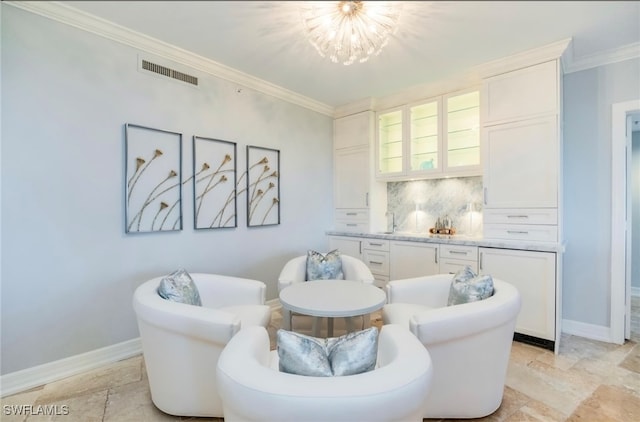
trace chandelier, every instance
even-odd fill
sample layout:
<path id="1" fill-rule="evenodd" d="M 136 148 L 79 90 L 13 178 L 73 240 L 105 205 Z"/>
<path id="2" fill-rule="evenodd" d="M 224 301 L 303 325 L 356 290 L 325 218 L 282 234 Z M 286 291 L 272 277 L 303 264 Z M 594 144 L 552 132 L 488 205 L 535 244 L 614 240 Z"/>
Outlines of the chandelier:
<path id="1" fill-rule="evenodd" d="M 401 8 L 401 2 L 383 1 L 308 1 L 301 8 L 301 15 L 308 39 L 322 57 L 328 57 L 332 62 L 350 65 L 357 61 L 365 62 L 373 55 L 378 55 L 387 44 L 390 36 L 396 31 Z"/>

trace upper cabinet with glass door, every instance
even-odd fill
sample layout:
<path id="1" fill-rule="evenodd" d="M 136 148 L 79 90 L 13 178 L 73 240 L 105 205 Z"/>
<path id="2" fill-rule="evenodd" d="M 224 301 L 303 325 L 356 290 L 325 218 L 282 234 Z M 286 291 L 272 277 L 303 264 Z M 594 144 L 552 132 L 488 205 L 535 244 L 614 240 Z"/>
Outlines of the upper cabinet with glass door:
<path id="1" fill-rule="evenodd" d="M 473 90 L 444 96 L 418 103 L 383 111 L 378 113 L 377 161 L 376 175 L 379 180 L 397 180 L 419 178 L 436 178 L 450 176 L 461 176 L 480 175 L 482 171 L 480 165 L 479 108 L 479 90 Z"/>
<path id="2" fill-rule="evenodd" d="M 467 170 L 476 168 L 480 174 L 480 133 L 479 90 L 466 93 L 445 97 L 446 108 L 447 112 L 445 120 L 446 130 L 446 152 L 445 163 L 449 171 L 453 171 Z"/>

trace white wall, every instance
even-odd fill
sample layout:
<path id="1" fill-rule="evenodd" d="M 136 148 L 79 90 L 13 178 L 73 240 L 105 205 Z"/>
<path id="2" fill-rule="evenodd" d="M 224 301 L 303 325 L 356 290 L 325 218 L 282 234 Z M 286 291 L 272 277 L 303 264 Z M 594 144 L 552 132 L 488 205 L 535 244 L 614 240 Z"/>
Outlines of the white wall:
<path id="1" fill-rule="evenodd" d="M 332 118 L 248 89 L 237 92 L 239 86 L 192 69 L 188 72 L 201 78 L 199 89 L 177 82 L 151 76 L 137 70 L 138 50 L 12 7 L 2 7 L 2 258 L 2 327 L 2 375 L 114 344 L 139 336 L 130 299 L 135 288 L 145 280 L 184 266 L 188 271 L 220 273 L 259 279 L 268 284 L 267 300 L 277 297 L 276 278 L 286 260 L 311 248 L 326 249 L 325 229 L 332 223 Z M 183 190 L 184 227 L 181 232 L 128 235 L 124 233 L 123 179 L 124 147 L 124 124 L 128 122 L 183 133 L 183 178 L 191 175 L 191 136 L 196 135 L 238 142 L 239 174 L 244 170 L 245 145 L 262 146 L 281 150 L 281 225 L 247 229 L 244 197 L 238 200 L 239 228 L 218 230 L 193 231 L 191 184 Z"/>
<path id="2" fill-rule="evenodd" d="M 565 201 L 564 220 L 566 251 L 564 256 L 563 319 L 606 327 L 610 326 L 610 302 L 611 192 L 611 107 L 613 103 L 640 99 L 640 59 L 634 59 L 569 74 L 564 76 L 564 197 Z"/>

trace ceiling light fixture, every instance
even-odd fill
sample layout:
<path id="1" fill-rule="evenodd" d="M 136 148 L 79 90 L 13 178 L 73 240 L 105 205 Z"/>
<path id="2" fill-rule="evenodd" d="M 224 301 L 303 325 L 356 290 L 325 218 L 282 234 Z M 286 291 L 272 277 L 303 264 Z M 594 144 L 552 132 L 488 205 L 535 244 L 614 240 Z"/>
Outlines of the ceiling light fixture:
<path id="1" fill-rule="evenodd" d="M 397 30 L 397 25 L 400 14 L 402 2 L 384 1 L 310 1 L 301 6 L 302 19 L 308 39 L 322 57 L 328 57 L 333 62 L 349 65 L 357 61 L 365 62 L 373 55 L 378 55 L 387 44 L 390 36 Z"/>

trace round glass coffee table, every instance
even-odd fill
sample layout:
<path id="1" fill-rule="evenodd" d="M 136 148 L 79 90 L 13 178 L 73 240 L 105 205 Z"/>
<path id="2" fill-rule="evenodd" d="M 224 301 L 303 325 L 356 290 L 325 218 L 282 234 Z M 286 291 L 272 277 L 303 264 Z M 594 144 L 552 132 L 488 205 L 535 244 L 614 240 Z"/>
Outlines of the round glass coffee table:
<path id="1" fill-rule="evenodd" d="M 316 280 L 304 282 L 295 283 L 285 288 L 280 292 L 279 299 L 284 308 L 290 311 L 315 317 L 328 317 L 328 323 L 327 336 L 333 337 L 333 318 L 342 317 L 364 316 L 382 308 L 386 301 L 386 294 L 379 288 L 370 284 L 365 284 L 359 281 L 341 280 Z"/>

